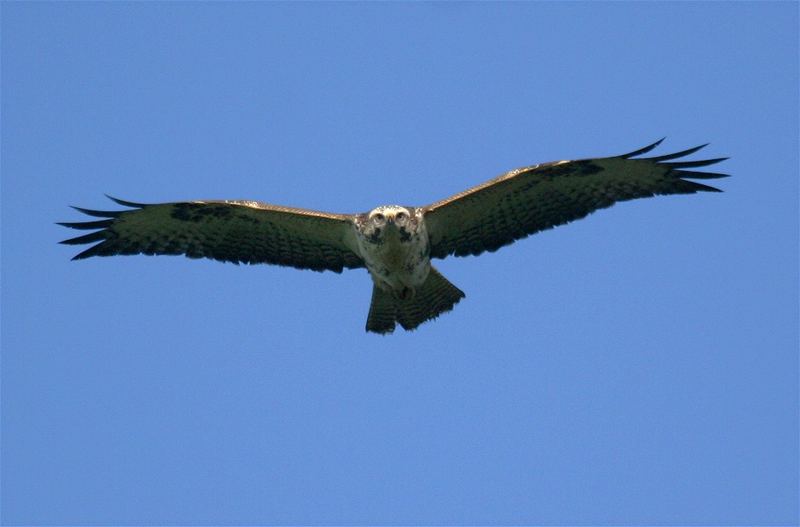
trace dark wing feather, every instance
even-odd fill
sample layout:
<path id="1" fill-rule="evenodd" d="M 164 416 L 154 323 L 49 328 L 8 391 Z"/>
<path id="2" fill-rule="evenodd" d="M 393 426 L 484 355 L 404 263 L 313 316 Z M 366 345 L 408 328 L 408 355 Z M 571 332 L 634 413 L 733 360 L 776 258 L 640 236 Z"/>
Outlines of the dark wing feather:
<path id="1" fill-rule="evenodd" d="M 442 201 L 424 207 L 426 224 L 431 241 L 431 257 L 443 258 L 451 254 L 458 256 L 473 255 L 494 250 L 537 232 L 582 218 L 596 210 L 608 207 L 617 202 L 657 195 L 693 193 L 703 191 L 720 191 L 715 188 L 685 179 L 706 179 L 726 177 L 726 174 L 684 170 L 714 164 L 727 158 L 692 161 L 667 162 L 696 152 L 705 145 L 671 154 L 648 158 L 633 158 L 651 151 L 659 141 L 644 148 L 616 157 L 547 163 L 514 170 Z"/>
<path id="2" fill-rule="evenodd" d="M 147 205 L 109 198 L 130 210 L 103 211 L 75 208 L 88 215 L 105 219 L 97 221 L 62 223 L 65 227 L 97 231 L 61 242 L 67 244 L 85 244 L 99 242 L 72 258 L 79 259 L 95 256 L 142 254 L 184 255 L 195 258 L 203 257 L 237 263 L 268 263 L 318 271 L 329 270 L 340 272 L 345 268 L 363 267 L 363 260 L 351 249 L 354 245 L 352 216 L 276 206 L 252 201 L 196 201 Z"/>

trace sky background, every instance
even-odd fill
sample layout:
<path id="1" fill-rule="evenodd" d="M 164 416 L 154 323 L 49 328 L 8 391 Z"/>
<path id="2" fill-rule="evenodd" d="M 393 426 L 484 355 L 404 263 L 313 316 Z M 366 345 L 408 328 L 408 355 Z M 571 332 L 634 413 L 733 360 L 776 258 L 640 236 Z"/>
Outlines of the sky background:
<path id="1" fill-rule="evenodd" d="M 522 524 L 792 524 L 798 521 L 798 3 L 224 3 L 2 3 L 2 522 L 8 524 Z M 448 258 L 437 267 L 468 296 L 452 312 L 411 332 L 379 337 L 364 331 L 372 284 L 365 270 L 335 274 L 164 257 L 119 257 L 70 262 L 77 249 L 56 242 L 76 234 L 53 223 L 85 219 L 67 205 L 116 209 L 102 193 L 141 202 L 243 198 L 338 212 L 361 212 L 383 203 L 427 204 L 519 166 L 548 161 L 621 154 L 666 136 L 658 154 L 713 143 L 694 158 L 732 156 L 712 169 L 734 175 L 716 182 L 726 193 L 663 197 L 625 203 L 479 258 Z"/>

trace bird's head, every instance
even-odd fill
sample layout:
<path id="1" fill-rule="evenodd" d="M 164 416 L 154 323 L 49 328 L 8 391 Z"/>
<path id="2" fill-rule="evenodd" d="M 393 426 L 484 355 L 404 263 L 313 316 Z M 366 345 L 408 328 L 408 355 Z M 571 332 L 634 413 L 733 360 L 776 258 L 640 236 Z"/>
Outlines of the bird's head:
<path id="1" fill-rule="evenodd" d="M 418 221 L 414 209 L 396 205 L 386 205 L 377 207 L 369 212 L 362 224 L 362 232 L 367 239 L 373 243 L 379 243 L 383 241 L 387 235 L 397 234 L 401 241 L 406 241 L 417 231 Z"/>

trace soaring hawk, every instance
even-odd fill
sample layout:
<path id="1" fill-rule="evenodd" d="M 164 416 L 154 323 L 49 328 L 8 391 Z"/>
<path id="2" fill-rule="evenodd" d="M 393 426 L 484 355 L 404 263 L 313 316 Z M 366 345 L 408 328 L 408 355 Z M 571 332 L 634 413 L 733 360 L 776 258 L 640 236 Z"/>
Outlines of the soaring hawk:
<path id="1" fill-rule="evenodd" d="M 373 280 L 372 297 L 365 330 L 383 334 L 393 332 L 397 323 L 408 331 L 450 309 L 466 295 L 431 266 L 431 258 L 474 255 L 497 249 L 532 234 L 585 217 L 592 212 L 621 201 L 658 195 L 681 194 L 720 190 L 687 179 L 719 179 L 727 174 L 686 170 L 714 164 L 727 158 L 690 161 L 673 161 L 698 151 L 704 145 L 672 154 L 646 158 L 638 157 L 657 147 L 659 141 L 644 148 L 615 157 L 545 163 L 516 169 L 441 201 L 423 207 L 383 205 L 361 214 L 336 214 L 267 204 L 253 201 L 194 201 L 157 204 L 142 204 L 110 198 L 127 210 L 103 211 L 75 208 L 101 220 L 59 224 L 70 228 L 96 231 L 60 242 L 67 244 L 97 243 L 73 258 L 138 254 L 165 254 L 249 264 L 268 263 L 318 271 L 330 270 L 338 273 L 347 268 L 366 268 Z"/>

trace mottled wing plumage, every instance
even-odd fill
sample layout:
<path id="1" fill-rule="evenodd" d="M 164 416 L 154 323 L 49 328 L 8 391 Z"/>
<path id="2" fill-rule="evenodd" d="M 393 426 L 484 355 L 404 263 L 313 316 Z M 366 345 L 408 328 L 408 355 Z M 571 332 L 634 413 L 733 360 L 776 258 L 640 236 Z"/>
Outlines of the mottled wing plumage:
<path id="1" fill-rule="evenodd" d="M 617 202 L 657 195 L 693 193 L 703 191 L 720 191 L 715 188 L 685 179 L 706 179 L 726 177 L 726 174 L 692 171 L 687 169 L 714 164 L 727 158 L 692 161 L 669 161 L 694 153 L 705 145 L 672 154 L 648 158 L 633 158 L 654 149 L 661 141 L 647 147 L 616 157 L 547 163 L 514 170 L 487 182 L 424 208 L 427 227 L 431 242 L 431 257 L 476 255 L 486 251 L 492 251 L 537 232 L 582 218 L 596 210 L 608 207 Z"/>
<path id="2" fill-rule="evenodd" d="M 237 263 L 266 263 L 319 271 L 328 270 L 340 272 L 345 268 L 363 267 L 363 261 L 352 249 L 352 216 L 326 213 L 272 205 L 251 201 L 196 201 L 145 205 L 111 198 L 114 202 L 132 209 L 116 211 L 100 211 L 75 208 L 86 214 L 104 219 L 94 221 L 60 224 L 75 229 L 100 229 L 95 232 L 63 241 L 67 244 L 85 244 L 99 242 L 73 258 L 80 259 L 95 256 L 142 254 L 184 255 L 194 258 L 206 258 Z"/>

